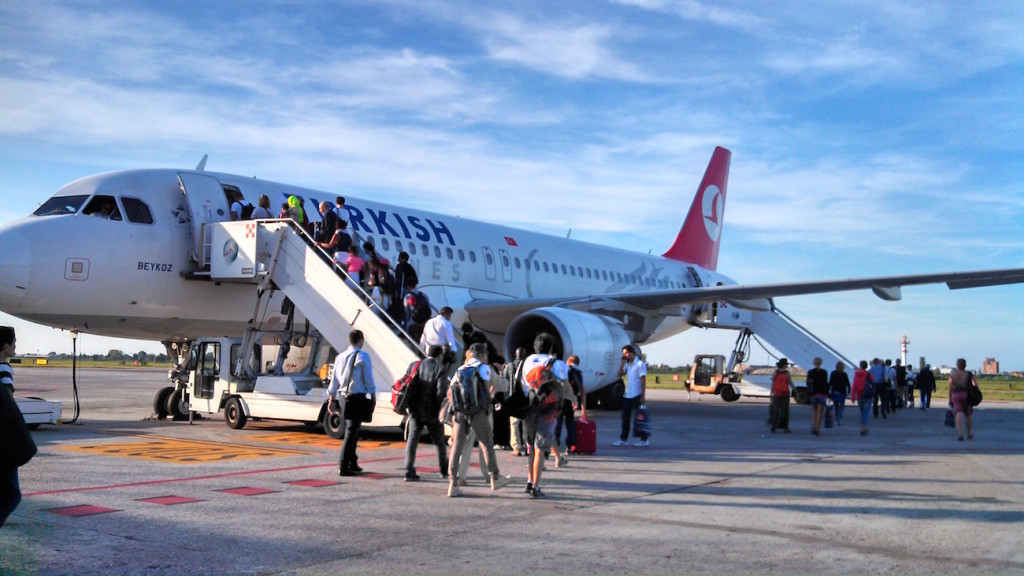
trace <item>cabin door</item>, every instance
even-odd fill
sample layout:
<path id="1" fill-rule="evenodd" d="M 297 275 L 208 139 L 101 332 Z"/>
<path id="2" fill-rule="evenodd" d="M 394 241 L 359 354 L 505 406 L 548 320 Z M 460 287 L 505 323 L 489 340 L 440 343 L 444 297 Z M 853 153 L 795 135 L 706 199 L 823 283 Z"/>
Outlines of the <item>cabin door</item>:
<path id="1" fill-rule="evenodd" d="M 179 173 L 178 177 L 182 192 L 186 199 L 191 220 L 191 259 L 201 265 L 208 264 L 210 255 L 209 240 L 204 238 L 206 225 L 212 223 L 230 220 L 229 207 L 225 193 L 217 179 L 210 176 L 191 173 Z"/>

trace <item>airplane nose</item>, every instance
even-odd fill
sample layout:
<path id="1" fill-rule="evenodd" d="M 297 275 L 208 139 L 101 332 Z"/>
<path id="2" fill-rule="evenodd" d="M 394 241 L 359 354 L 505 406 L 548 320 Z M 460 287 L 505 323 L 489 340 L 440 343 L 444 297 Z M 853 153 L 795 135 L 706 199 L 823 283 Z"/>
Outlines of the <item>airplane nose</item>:
<path id="1" fill-rule="evenodd" d="M 28 291 L 30 278 L 32 254 L 30 244 L 23 234 L 17 229 L 0 230 L 0 310 L 12 314 L 17 314 L 20 304 Z"/>

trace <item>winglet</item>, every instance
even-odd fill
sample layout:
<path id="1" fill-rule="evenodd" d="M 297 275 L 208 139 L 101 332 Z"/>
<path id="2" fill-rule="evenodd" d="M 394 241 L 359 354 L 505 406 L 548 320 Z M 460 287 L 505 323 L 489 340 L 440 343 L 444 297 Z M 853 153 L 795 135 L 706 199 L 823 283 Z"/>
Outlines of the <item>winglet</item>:
<path id="1" fill-rule="evenodd" d="M 716 147 L 684 223 L 673 245 L 662 256 L 689 263 L 711 270 L 716 270 L 722 229 L 724 222 L 724 211 L 731 152 L 725 148 Z"/>
<path id="2" fill-rule="evenodd" d="M 205 170 L 205 166 L 208 158 L 208 154 L 204 154 L 204 155 L 201 160 L 197 165 L 196 170 L 197 171 L 201 172 Z"/>

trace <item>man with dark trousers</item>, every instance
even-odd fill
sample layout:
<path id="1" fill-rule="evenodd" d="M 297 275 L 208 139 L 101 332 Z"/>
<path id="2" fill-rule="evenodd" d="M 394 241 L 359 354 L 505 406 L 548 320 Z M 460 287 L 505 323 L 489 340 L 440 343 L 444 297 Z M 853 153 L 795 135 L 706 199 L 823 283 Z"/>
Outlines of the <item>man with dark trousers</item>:
<path id="1" fill-rule="evenodd" d="M 363 333 L 359 330 L 352 330 L 349 335 L 350 347 L 336 357 L 331 382 L 327 391 L 329 398 L 334 399 L 336 394 L 346 397 L 346 405 L 358 396 L 365 396 L 368 400 L 376 393 L 370 356 L 362 349 L 364 341 Z M 356 452 L 358 437 L 362 422 L 358 417 L 349 418 L 345 417 L 345 435 L 339 459 L 339 472 L 341 476 L 354 476 L 363 471 L 357 462 L 358 458 Z M 333 410 L 332 405 L 333 401 L 328 404 L 328 410 Z"/>

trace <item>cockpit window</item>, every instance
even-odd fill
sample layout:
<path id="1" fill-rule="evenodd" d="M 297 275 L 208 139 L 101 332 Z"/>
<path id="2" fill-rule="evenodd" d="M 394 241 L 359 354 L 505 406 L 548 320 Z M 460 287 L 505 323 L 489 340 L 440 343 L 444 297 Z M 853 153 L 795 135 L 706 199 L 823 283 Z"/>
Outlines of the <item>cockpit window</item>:
<path id="1" fill-rule="evenodd" d="M 142 200 L 132 197 L 121 197 L 121 202 L 124 208 L 125 214 L 129 222 L 147 224 L 153 224 L 153 219 L 149 208 Z"/>
<path id="2" fill-rule="evenodd" d="M 75 214 L 77 212 L 88 197 L 88 195 L 75 195 L 73 196 L 56 196 L 52 197 L 42 204 L 33 214 L 37 216 L 62 215 Z"/>
<path id="3" fill-rule="evenodd" d="M 81 212 L 84 214 L 110 220 L 123 220 L 114 197 L 105 195 L 95 195 Z"/>

